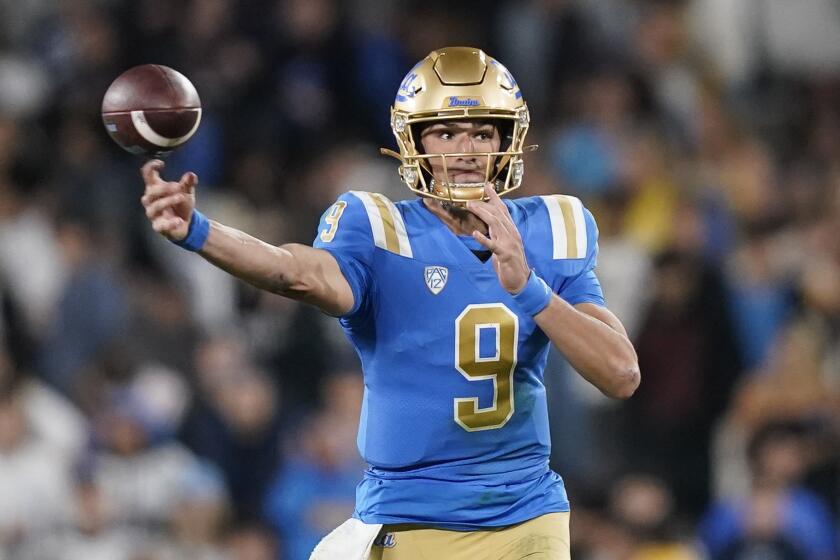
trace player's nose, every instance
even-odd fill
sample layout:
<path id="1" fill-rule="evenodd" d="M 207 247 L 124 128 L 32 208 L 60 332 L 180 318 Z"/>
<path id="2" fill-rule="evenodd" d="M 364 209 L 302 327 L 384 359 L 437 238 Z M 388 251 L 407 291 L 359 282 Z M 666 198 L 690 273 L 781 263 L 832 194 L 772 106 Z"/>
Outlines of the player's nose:
<path id="1" fill-rule="evenodd" d="M 472 136 L 469 134 L 461 134 L 458 138 L 458 142 L 456 148 L 458 152 L 463 153 L 475 153 L 475 148 Z M 467 161 L 474 161 L 476 156 L 472 155 L 467 156 L 461 156 L 458 158 Z"/>

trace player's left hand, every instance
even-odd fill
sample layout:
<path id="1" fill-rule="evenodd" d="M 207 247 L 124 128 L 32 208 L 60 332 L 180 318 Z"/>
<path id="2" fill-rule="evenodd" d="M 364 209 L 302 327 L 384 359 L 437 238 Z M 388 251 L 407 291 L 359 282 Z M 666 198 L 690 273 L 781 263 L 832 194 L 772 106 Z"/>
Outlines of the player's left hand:
<path id="1" fill-rule="evenodd" d="M 467 203 L 467 209 L 487 224 L 488 228 L 488 236 L 476 230 L 472 234 L 475 239 L 485 247 L 492 252 L 492 258 L 495 270 L 504 289 L 511 293 L 517 293 L 523 289 L 529 276 L 530 272 L 525 255 L 523 243 L 518 230 L 507 208 L 491 184 L 487 183 L 484 188 L 487 201 L 471 201 Z"/>

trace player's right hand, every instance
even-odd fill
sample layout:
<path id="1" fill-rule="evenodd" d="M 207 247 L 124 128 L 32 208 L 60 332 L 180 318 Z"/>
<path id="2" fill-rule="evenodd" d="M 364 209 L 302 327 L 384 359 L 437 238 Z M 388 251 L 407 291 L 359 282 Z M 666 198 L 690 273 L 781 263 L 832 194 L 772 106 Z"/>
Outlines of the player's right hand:
<path id="1" fill-rule="evenodd" d="M 164 162 L 154 158 L 141 167 L 141 174 L 145 183 L 145 191 L 141 199 L 147 217 L 151 223 L 154 230 L 170 240 L 179 241 L 187 237 L 192 213 L 195 207 L 195 188 L 198 182 L 197 174 L 190 172 L 185 173 L 178 182 L 162 180 L 160 172 L 164 167 Z"/>

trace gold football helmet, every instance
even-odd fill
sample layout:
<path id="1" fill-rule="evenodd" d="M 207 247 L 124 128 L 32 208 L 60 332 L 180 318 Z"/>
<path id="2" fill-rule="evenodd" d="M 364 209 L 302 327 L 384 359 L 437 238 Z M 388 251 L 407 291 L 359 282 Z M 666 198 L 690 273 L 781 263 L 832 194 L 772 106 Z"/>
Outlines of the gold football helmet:
<path id="1" fill-rule="evenodd" d="M 516 81 L 505 67 L 480 49 L 467 47 L 446 47 L 432 52 L 412 69 L 401 83 L 391 110 L 391 127 L 399 148 L 399 152 L 382 148 L 382 153 L 400 159 L 399 173 L 402 180 L 412 191 L 421 196 L 459 203 L 484 198 L 483 184 L 491 182 L 499 195 L 507 194 L 521 185 L 524 169 L 523 152 L 534 150 L 536 146 L 523 146 L 530 119 L 528 110 Z M 493 121 L 502 136 L 500 151 L 473 153 L 424 153 L 420 139 L 421 129 L 437 121 Z M 446 158 L 474 157 L 478 155 L 487 160 L 483 183 L 450 183 Z M 441 158 L 444 179 L 433 176 L 431 158 Z"/>

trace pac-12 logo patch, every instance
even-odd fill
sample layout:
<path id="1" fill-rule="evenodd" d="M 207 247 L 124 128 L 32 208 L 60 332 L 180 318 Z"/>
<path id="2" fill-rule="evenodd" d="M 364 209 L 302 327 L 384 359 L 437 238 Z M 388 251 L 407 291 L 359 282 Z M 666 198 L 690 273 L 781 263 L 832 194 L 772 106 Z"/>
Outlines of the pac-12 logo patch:
<path id="1" fill-rule="evenodd" d="M 425 267 L 424 274 L 425 282 L 430 291 L 435 295 L 439 294 L 442 291 L 446 284 L 448 276 L 448 268 L 441 266 L 431 266 Z"/>
<path id="2" fill-rule="evenodd" d="M 381 535 L 380 535 L 374 540 L 373 545 L 374 546 L 386 548 L 393 548 L 396 544 L 395 539 L 395 535 L 392 533 L 386 533 Z"/>

